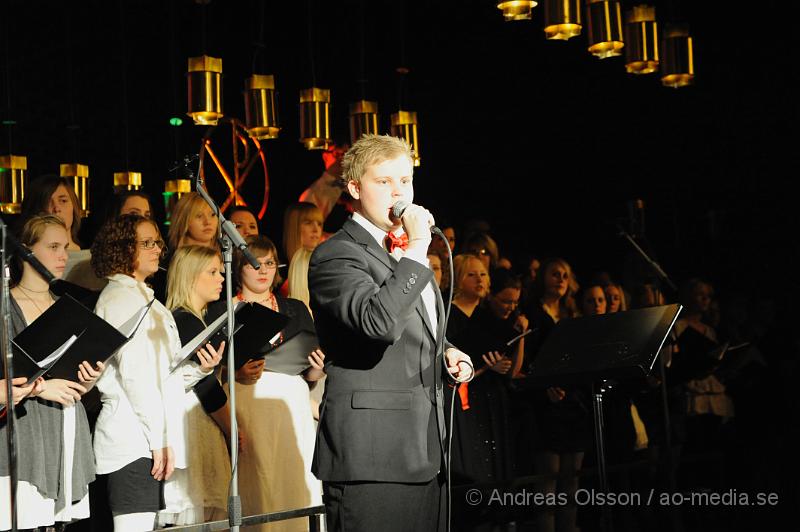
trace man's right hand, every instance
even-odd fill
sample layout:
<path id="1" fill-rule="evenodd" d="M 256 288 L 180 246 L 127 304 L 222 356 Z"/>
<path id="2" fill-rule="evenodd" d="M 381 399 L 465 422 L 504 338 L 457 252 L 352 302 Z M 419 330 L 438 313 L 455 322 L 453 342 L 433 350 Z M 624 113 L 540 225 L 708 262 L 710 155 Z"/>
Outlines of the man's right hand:
<path id="1" fill-rule="evenodd" d="M 420 205 L 410 204 L 406 208 L 401 219 L 404 228 L 409 240 L 409 247 L 424 247 L 426 252 L 432 238 L 430 229 L 435 223 L 433 216 L 429 211 Z"/>

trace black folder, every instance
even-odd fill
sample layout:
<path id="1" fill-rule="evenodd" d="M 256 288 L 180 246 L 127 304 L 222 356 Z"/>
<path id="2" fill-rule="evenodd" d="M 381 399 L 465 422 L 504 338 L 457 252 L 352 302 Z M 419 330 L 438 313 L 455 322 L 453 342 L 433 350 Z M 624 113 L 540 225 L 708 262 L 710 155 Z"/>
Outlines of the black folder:
<path id="1" fill-rule="evenodd" d="M 15 337 L 12 342 L 15 363 L 14 368 L 17 375 L 29 377 L 29 382 L 42 375 L 48 378 L 58 378 L 76 381 L 79 363 L 87 361 L 94 366 L 100 361 L 104 362 L 108 359 L 133 336 L 150 308 L 154 300 L 145 305 L 118 329 L 113 326 L 77 301 L 68 294 L 59 299 L 38 318 Z M 55 360 L 51 359 L 49 363 L 41 364 L 74 337 L 74 341 Z"/>
<path id="2" fill-rule="evenodd" d="M 319 341 L 314 331 L 300 330 L 298 333 L 279 344 L 266 354 L 264 369 L 268 371 L 290 375 L 298 375 L 307 369 L 310 365 L 308 358 L 312 351 L 319 348 Z"/>
<path id="3" fill-rule="evenodd" d="M 224 313 L 219 316 L 207 326 L 191 340 L 183 345 L 181 350 L 176 358 L 178 361 L 171 369 L 171 373 L 178 369 L 183 363 L 192 358 L 199 349 L 210 343 L 217 349 L 223 340 L 224 341 L 228 339 L 227 317 L 227 313 Z M 246 307 L 246 303 L 238 302 L 234 305 L 235 325 L 234 333 L 238 332 L 242 325 L 239 321 L 239 312 Z"/>
<path id="4" fill-rule="evenodd" d="M 272 341 L 289 323 L 290 317 L 270 309 L 260 304 L 254 303 L 246 303 L 247 307 L 241 311 L 241 319 L 242 327 L 237 330 L 235 337 L 235 357 L 236 369 L 240 368 L 249 360 L 262 358 L 273 349 Z"/>
<path id="5" fill-rule="evenodd" d="M 29 384 L 45 374 L 52 369 L 79 337 L 78 335 L 71 335 L 64 343 L 42 360 L 37 362 L 31 355 L 12 343 L 14 373 L 15 377 L 23 376 L 27 378 L 26 384 Z M 4 368 L 0 365 L 0 378 L 4 376 Z M 74 380 L 77 373 L 77 368 L 76 366 L 75 373 L 69 380 Z"/>
<path id="6" fill-rule="evenodd" d="M 237 369 L 251 359 L 263 358 L 264 354 L 272 348 L 270 341 L 284 328 L 289 321 L 289 317 L 256 303 L 238 302 L 234 308 L 235 318 L 234 334 L 235 348 L 235 363 Z M 227 326 L 227 314 L 223 313 L 191 341 L 186 343 L 177 358 L 179 362 L 172 367 L 171 372 L 176 371 L 183 363 L 192 358 L 199 349 L 210 343 L 216 347 L 228 337 Z"/>
<path id="7" fill-rule="evenodd" d="M 560 320 L 551 332 L 531 365 L 529 384 L 552 386 L 590 382 L 599 379 L 621 379 L 646 376 L 650 373 L 657 356 L 677 318 L 682 306 L 674 304 L 602 315 Z"/>

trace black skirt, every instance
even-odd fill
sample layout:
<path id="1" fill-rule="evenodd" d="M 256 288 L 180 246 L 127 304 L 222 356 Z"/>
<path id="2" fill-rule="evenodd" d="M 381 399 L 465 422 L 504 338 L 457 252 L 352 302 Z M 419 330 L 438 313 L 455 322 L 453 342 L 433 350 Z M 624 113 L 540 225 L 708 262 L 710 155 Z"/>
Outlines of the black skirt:
<path id="1" fill-rule="evenodd" d="M 152 458 L 140 458 L 120 469 L 109 474 L 107 480 L 109 500 L 109 505 L 112 513 L 116 515 L 123 514 L 146 512 L 157 512 L 165 507 L 163 493 L 163 482 L 155 480 L 150 473 L 152 468 Z"/>

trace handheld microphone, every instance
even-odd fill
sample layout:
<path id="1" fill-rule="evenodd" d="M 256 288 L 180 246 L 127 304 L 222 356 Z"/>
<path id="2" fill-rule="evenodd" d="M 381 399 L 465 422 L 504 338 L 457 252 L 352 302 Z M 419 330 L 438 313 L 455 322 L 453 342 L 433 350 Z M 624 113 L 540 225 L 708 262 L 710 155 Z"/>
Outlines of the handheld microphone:
<path id="1" fill-rule="evenodd" d="M 398 219 L 401 219 L 404 212 L 409 205 L 409 202 L 403 200 L 399 200 L 393 205 L 391 210 L 392 216 Z M 441 235 L 441 232 L 439 228 L 435 226 L 431 226 L 430 231 L 435 234 Z"/>

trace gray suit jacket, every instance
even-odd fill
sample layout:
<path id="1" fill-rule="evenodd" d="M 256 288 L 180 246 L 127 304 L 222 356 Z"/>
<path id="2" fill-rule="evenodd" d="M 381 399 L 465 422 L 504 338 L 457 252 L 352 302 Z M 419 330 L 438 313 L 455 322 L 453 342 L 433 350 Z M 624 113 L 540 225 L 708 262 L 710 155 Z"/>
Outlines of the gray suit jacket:
<path id="1" fill-rule="evenodd" d="M 437 331 L 433 331 L 421 296 L 424 287 L 434 281 L 430 269 L 408 258 L 397 261 L 381 248 L 367 231 L 353 220 L 348 220 L 340 231 L 317 248 L 311 257 L 309 269 L 309 291 L 320 345 L 326 355 L 327 379 L 312 469 L 317 478 L 326 481 L 426 482 L 434 478 L 442 466 L 445 431 L 442 389 L 444 368 L 443 351 L 449 346 L 444 337 L 444 310 L 438 289 L 434 290 L 439 314 Z"/>

